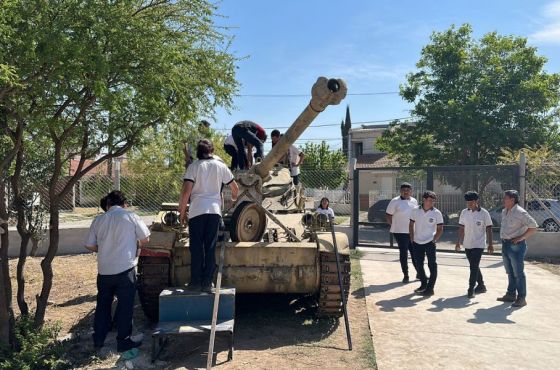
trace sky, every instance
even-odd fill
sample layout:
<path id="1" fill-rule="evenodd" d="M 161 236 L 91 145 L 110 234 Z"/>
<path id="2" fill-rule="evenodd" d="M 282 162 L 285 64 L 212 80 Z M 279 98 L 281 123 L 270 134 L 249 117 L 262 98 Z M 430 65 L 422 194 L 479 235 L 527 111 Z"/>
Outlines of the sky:
<path id="1" fill-rule="evenodd" d="M 407 74 L 414 71 L 423 46 L 428 44 L 431 32 L 447 30 L 451 25 L 472 24 L 475 38 L 496 30 L 500 35 L 514 35 L 528 38 L 530 45 L 538 48 L 538 54 L 548 57 L 547 72 L 560 72 L 560 1 L 475 0 L 465 1 L 379 1 L 287 0 L 283 1 L 251 0 L 223 0 L 218 5 L 217 25 L 230 28 L 226 33 L 234 37 L 230 51 L 240 59 L 237 64 L 237 79 L 240 84 L 239 96 L 235 97 L 233 110 L 218 109 L 212 126 L 227 133 L 235 123 L 241 120 L 253 120 L 270 131 L 277 127 L 283 133 L 309 103 L 311 86 L 319 76 L 342 78 L 347 82 L 349 95 L 338 106 L 330 106 L 318 116 L 296 143 L 299 147 L 306 141 L 320 142 L 324 138 L 333 149 L 341 148 L 340 122 L 344 118 L 346 106 L 350 106 L 353 128 L 361 127 L 360 121 L 370 124 L 382 124 L 394 119 L 409 117 L 411 105 L 403 101 L 397 93 Z M 265 97 L 261 95 L 295 95 L 299 96 Z M 270 148 L 270 139 L 265 145 L 265 149 Z"/>

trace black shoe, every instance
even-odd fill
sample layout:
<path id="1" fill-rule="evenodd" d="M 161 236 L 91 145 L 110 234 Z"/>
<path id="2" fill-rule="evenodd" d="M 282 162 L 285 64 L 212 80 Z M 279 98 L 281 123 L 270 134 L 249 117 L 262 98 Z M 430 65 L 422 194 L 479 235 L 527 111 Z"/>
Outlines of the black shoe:
<path id="1" fill-rule="evenodd" d="M 117 351 L 120 352 L 124 352 L 129 350 L 133 348 L 136 348 L 141 346 L 142 342 L 135 342 L 133 341 L 129 338 L 126 339 L 118 342 L 117 345 Z"/>
<path id="2" fill-rule="evenodd" d="M 475 291 L 472 289 L 468 289 L 468 290 L 467 294 L 468 298 L 475 298 Z"/>
<path id="3" fill-rule="evenodd" d="M 212 294 L 213 292 L 214 284 L 212 283 L 203 283 L 201 289 L 201 291 L 207 293 Z"/>
<path id="4" fill-rule="evenodd" d="M 410 279 L 409 281 L 409 276 L 407 275 L 405 275 L 402 281 L 402 283 L 409 283 Z"/>
<path id="5" fill-rule="evenodd" d="M 189 283 L 186 285 L 186 289 L 189 291 L 194 292 L 200 292 L 201 290 L 201 285 L 202 284 L 194 282 L 196 283 Z"/>
<path id="6" fill-rule="evenodd" d="M 474 290 L 475 293 L 477 294 L 486 293 L 487 291 L 487 287 L 486 289 L 485 285 L 477 285 L 475 289 Z"/>
<path id="7" fill-rule="evenodd" d="M 512 302 L 512 303 L 516 301 L 516 296 L 517 295 L 513 294 L 514 295 L 506 293 L 503 297 L 501 297 L 497 298 L 497 301 L 506 302 Z"/>
<path id="8" fill-rule="evenodd" d="M 420 287 L 414 290 L 415 293 L 421 293 L 425 291 L 427 287 L 427 285 L 422 284 Z"/>
<path id="9" fill-rule="evenodd" d="M 427 297 L 433 296 L 434 294 L 434 290 L 431 288 L 426 288 L 424 291 L 420 292 L 420 295 Z"/>

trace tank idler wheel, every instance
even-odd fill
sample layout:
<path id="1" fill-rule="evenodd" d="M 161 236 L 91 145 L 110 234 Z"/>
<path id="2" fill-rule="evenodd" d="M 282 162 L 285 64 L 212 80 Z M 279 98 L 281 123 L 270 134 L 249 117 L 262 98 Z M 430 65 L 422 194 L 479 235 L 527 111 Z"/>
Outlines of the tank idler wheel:
<path id="1" fill-rule="evenodd" d="M 257 242 L 261 241 L 266 231 L 267 223 L 267 219 L 266 214 L 261 207 L 252 202 L 244 201 L 236 208 L 231 218 L 231 239 L 235 242 Z"/>

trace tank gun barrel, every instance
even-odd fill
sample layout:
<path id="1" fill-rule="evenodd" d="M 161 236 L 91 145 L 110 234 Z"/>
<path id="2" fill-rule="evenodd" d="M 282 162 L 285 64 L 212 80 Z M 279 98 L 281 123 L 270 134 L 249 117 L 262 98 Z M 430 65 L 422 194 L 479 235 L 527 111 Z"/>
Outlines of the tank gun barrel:
<path id="1" fill-rule="evenodd" d="M 319 113 L 326 109 L 327 105 L 337 105 L 344 99 L 347 93 L 347 87 L 345 82 L 341 79 L 328 79 L 324 77 L 319 77 L 313 86 L 311 92 L 312 96 L 309 104 L 280 139 L 272 149 L 263 159 L 260 163 L 253 167 L 252 171 L 262 178 L 266 178 L 273 167 L 285 154 L 289 150 L 290 146 L 294 143 L 311 123 Z"/>

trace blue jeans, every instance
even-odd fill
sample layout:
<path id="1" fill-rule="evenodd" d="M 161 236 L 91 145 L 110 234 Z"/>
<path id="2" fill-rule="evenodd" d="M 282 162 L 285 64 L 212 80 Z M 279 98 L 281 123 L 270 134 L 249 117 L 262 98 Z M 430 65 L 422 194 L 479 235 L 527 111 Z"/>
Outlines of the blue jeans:
<path id="1" fill-rule="evenodd" d="M 505 269 L 508 276 L 508 284 L 507 293 L 513 295 L 517 294 L 520 298 L 526 298 L 526 279 L 524 271 L 524 259 L 526 252 L 527 246 L 525 241 L 515 244 L 510 241 L 502 240 L 502 256 Z"/>

